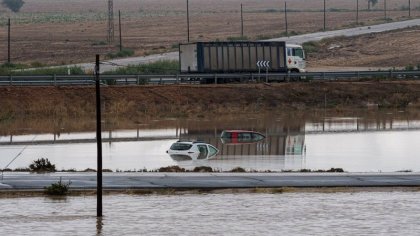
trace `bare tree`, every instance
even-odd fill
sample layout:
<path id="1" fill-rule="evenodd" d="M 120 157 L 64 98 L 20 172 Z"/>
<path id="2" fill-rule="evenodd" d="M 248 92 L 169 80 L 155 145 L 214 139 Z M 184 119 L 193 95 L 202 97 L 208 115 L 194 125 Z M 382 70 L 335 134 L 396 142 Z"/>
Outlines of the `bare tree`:
<path id="1" fill-rule="evenodd" d="M 19 11 L 24 4 L 25 2 L 22 0 L 2 0 L 2 5 L 5 7 L 9 8 L 11 11 L 15 12 L 19 12 Z"/>

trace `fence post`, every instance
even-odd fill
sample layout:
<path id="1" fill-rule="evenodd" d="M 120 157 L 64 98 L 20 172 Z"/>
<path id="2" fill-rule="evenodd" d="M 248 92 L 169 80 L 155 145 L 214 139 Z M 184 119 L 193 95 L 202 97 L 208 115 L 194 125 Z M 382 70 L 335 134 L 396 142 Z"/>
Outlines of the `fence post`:
<path id="1" fill-rule="evenodd" d="M 179 74 L 177 72 L 176 77 L 176 84 L 179 84 Z"/>
<path id="2" fill-rule="evenodd" d="M 141 76 L 137 75 L 136 84 L 139 85 L 140 83 L 140 77 Z"/>
<path id="3" fill-rule="evenodd" d="M 56 74 L 54 74 L 53 77 L 54 82 L 54 86 L 57 86 L 57 84 L 56 81 L 57 83 L 56 78 Z"/>
<path id="4" fill-rule="evenodd" d="M 268 83 L 268 67 L 266 67 L 266 83 Z"/>
<path id="5" fill-rule="evenodd" d="M 217 85 L 217 74 L 214 74 L 215 85 L 216 83 Z"/>
<path id="6" fill-rule="evenodd" d="M 12 80 L 13 81 L 12 75 L 9 75 L 9 82 L 11 87 L 13 84 Z"/>

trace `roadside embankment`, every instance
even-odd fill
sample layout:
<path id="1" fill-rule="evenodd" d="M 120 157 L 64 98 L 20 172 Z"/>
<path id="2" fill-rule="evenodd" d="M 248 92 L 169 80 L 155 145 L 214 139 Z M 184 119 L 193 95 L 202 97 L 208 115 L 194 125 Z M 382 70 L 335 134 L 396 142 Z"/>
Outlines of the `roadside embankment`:
<path id="1" fill-rule="evenodd" d="M 270 112 L 288 109 L 293 110 L 326 109 L 380 108 L 403 108 L 420 106 L 420 81 L 368 81 L 364 82 L 312 82 L 261 84 L 194 85 L 144 86 L 110 86 L 102 88 L 102 107 L 104 116 L 128 118 L 145 117 L 205 117 L 220 114 L 228 114 Z M 15 87 L 0 87 L 0 121 L 20 117 L 33 118 L 52 117 L 87 117 L 95 114 L 95 91 L 93 86 L 31 87 Z"/>
<path id="2" fill-rule="evenodd" d="M 147 189 L 151 190 L 162 189 L 193 190 L 201 189 L 205 190 L 222 189 L 237 189 L 241 188 L 245 189 L 254 188 L 318 188 L 369 187 L 373 188 L 378 187 L 390 188 L 395 187 L 418 188 L 420 185 L 420 175 L 417 173 L 103 173 L 103 185 L 104 189 L 109 191 L 116 190 L 134 190 Z M 17 191 L 42 190 L 47 186 L 58 181 L 65 183 L 71 183 L 70 190 L 88 190 L 92 191 L 96 189 L 96 173 L 62 173 L 40 174 L 16 173 L 5 173 L 1 183 L 0 190 L 5 191 Z"/>

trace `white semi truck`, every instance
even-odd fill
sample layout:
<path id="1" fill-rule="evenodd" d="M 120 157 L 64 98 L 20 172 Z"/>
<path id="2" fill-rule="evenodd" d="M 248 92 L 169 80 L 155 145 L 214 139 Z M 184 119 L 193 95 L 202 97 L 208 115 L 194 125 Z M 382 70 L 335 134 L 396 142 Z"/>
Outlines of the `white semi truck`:
<path id="1" fill-rule="evenodd" d="M 275 41 L 259 41 L 255 42 L 241 41 L 235 42 L 200 42 L 184 44 L 180 44 L 179 50 L 180 72 L 194 74 L 219 73 L 256 73 L 262 71 L 272 73 L 282 73 L 289 72 L 294 73 L 305 72 L 306 63 L 305 60 L 305 53 L 302 46 Z"/>

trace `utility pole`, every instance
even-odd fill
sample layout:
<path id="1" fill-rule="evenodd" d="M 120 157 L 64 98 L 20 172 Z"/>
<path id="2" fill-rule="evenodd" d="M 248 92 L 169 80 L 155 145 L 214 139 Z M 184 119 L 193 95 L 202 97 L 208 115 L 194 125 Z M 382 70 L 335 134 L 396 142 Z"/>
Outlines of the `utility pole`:
<path id="1" fill-rule="evenodd" d="M 243 39 L 244 34 L 243 19 L 243 5 L 241 2 L 241 36 Z"/>
<path id="2" fill-rule="evenodd" d="M 356 0 L 356 23 L 358 26 L 359 22 L 359 0 Z"/>
<path id="3" fill-rule="evenodd" d="M 322 1 L 324 2 L 324 24 L 323 29 L 325 32 L 326 28 L 326 0 Z"/>
<path id="4" fill-rule="evenodd" d="M 386 0 L 384 0 L 384 19 L 386 22 L 387 18 L 387 11 Z"/>
<path id="5" fill-rule="evenodd" d="M 187 42 L 190 42 L 190 36 L 189 21 L 189 0 L 186 0 L 187 6 Z"/>
<path id="6" fill-rule="evenodd" d="M 285 22 L 285 31 L 287 37 L 288 35 L 288 26 L 287 11 L 287 2 L 285 2 L 284 5 Z"/>
<path id="7" fill-rule="evenodd" d="M 11 21 L 9 17 L 8 22 L 8 56 L 7 60 L 9 65 L 11 63 L 10 54 L 10 49 L 11 37 L 10 33 L 11 35 Z"/>
<path id="8" fill-rule="evenodd" d="M 409 18 L 411 18 L 411 0 L 408 0 L 408 6 Z"/>
<path id="9" fill-rule="evenodd" d="M 99 77 L 100 72 L 99 65 L 100 65 L 99 60 L 99 56 L 97 53 L 96 58 L 95 72 L 96 78 L 95 82 L 96 94 L 96 121 L 97 125 L 96 129 L 97 149 L 97 217 L 102 217 L 102 152 L 101 119 L 101 115 L 100 82 L 100 75 Z"/>
<path id="10" fill-rule="evenodd" d="M 122 34 L 121 29 L 122 31 L 121 26 L 121 11 L 119 10 L 118 14 L 119 12 L 119 43 L 120 41 L 119 45 L 120 51 L 121 52 L 123 47 L 122 46 Z"/>
<path id="11" fill-rule="evenodd" d="M 109 44 L 113 42 L 114 40 L 114 24 L 113 7 L 113 0 L 108 0 L 108 31 L 107 40 Z"/>

